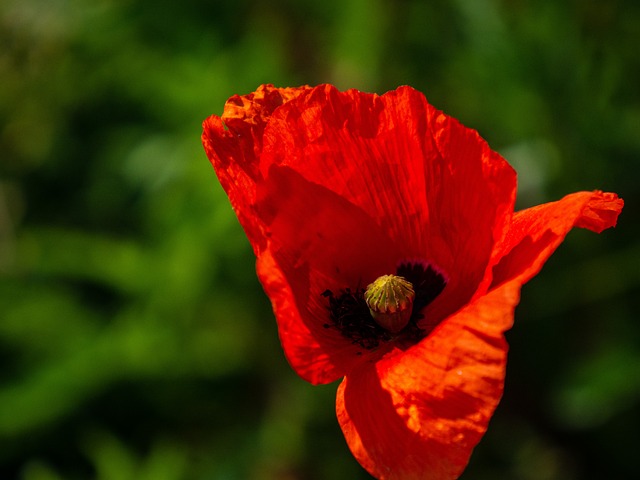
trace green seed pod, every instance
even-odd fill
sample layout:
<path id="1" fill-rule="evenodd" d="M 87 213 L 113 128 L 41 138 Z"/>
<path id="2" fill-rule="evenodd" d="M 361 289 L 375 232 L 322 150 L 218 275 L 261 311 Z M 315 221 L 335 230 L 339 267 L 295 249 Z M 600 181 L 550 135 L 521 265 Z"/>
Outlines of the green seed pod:
<path id="1" fill-rule="evenodd" d="M 393 333 L 399 333 L 407 324 L 411 316 L 415 294 L 412 284 L 402 277 L 391 275 L 385 275 L 378 278 L 368 286 L 365 292 L 364 297 L 373 318 L 380 326 Z"/>

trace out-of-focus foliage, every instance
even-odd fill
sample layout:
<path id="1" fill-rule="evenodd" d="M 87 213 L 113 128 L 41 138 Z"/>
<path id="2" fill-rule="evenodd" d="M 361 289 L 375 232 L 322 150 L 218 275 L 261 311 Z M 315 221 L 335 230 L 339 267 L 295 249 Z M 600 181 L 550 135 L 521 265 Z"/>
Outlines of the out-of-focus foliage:
<path id="1" fill-rule="evenodd" d="M 617 229 L 600 235 L 574 231 L 538 277 L 525 287 L 510 340 L 512 346 L 505 398 L 463 478 L 536 480 L 625 479 L 640 476 L 637 463 L 640 417 L 640 256 L 637 177 L 640 167 L 640 4 L 635 1 L 372 0 L 278 1 L 132 0 L 2 0 L 0 16 L 0 478 L 32 480 L 85 479 L 114 480 L 299 480 L 369 478 L 351 457 L 333 415 L 335 385 L 311 387 L 290 371 L 279 348 L 274 318 L 254 274 L 252 253 L 199 143 L 201 120 L 220 111 L 226 98 L 269 82 L 282 86 L 328 82 L 378 93 L 408 83 L 426 93 L 431 102 L 478 131 L 520 171 L 520 207 L 554 199 L 570 191 L 599 188 L 620 193 L 628 202 Z"/>

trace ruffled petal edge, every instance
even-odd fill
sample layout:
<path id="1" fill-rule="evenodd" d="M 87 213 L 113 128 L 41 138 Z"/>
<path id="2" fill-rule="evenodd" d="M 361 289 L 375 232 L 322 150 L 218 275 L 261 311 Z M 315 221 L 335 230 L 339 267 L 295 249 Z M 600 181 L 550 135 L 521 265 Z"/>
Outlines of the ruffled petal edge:
<path id="1" fill-rule="evenodd" d="M 579 192 L 565 196 L 561 200 L 540 205 L 516 212 L 506 235 L 496 246 L 493 256 L 495 263 L 492 272 L 492 289 L 510 280 L 516 280 L 523 284 L 536 275 L 550 256 L 562 242 L 570 230 L 574 227 L 586 228 L 598 233 L 615 226 L 624 204 L 623 200 L 614 193 L 604 193 L 600 191 Z"/>

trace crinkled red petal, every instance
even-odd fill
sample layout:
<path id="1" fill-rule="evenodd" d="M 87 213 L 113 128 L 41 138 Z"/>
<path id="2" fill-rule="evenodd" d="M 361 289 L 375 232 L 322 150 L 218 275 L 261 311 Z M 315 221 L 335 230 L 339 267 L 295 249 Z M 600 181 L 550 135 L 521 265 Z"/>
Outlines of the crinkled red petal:
<path id="1" fill-rule="evenodd" d="M 324 291 L 363 287 L 381 274 L 393 272 L 398 261 L 416 258 L 431 261 L 449 274 L 449 285 L 426 313 L 432 323 L 464 305 L 478 286 L 496 240 L 502 236 L 512 208 L 515 191 L 515 173 L 476 133 L 429 105 L 423 95 L 407 86 L 380 96 L 355 91 L 341 92 L 328 85 L 313 88 L 277 89 L 267 85 L 251 95 L 229 99 L 222 118 L 212 117 L 205 122 L 204 146 L 258 257 L 259 276 L 273 303 L 285 352 L 296 372 L 315 384 L 334 380 L 370 356 L 334 329 L 325 327 L 329 320 L 326 300 L 319 295 Z"/>
<path id="2" fill-rule="evenodd" d="M 311 87 L 287 88 L 276 88 L 271 85 L 263 85 L 257 91 L 245 96 L 234 95 L 226 102 L 222 118 L 214 115 L 204 121 L 202 139 L 205 150 L 232 205 L 257 254 L 263 244 L 264 238 L 259 221 L 252 212 L 252 208 L 255 203 L 256 184 L 261 180 L 258 168 L 264 129 L 272 112 L 284 103 L 308 91 Z"/>
<path id="3" fill-rule="evenodd" d="M 373 475 L 381 479 L 456 479 L 465 467 L 472 450 L 486 430 L 488 422 L 502 394 L 507 347 L 503 333 L 512 326 L 514 308 L 518 301 L 520 287 L 535 274 L 573 226 L 582 227 L 598 232 L 615 225 L 624 203 L 615 194 L 598 192 L 578 192 L 559 201 L 538 206 L 516 213 L 505 237 L 496 247 L 494 254 L 500 260 L 493 269 L 493 284 L 488 294 L 478 296 L 467 306 L 445 320 L 423 341 L 406 351 L 390 353 L 373 365 L 365 365 L 347 375 L 338 391 L 337 414 L 346 439 L 357 460 Z"/>
<path id="4" fill-rule="evenodd" d="M 615 226 L 624 203 L 615 193 L 593 192 L 580 192 L 568 195 L 559 201 L 539 205 L 516 213 L 507 234 L 502 241 L 497 244 L 494 256 L 499 260 L 493 270 L 492 288 L 505 282 L 516 279 L 522 284 L 534 276 L 563 240 L 568 232 L 574 227 L 586 228 L 599 233 L 605 229 Z"/>
<path id="5" fill-rule="evenodd" d="M 444 480 L 457 478 L 465 467 L 473 449 L 484 433 L 503 392 L 507 347 L 502 333 L 512 325 L 514 307 L 519 299 L 519 283 L 511 282 L 478 299 L 444 321 L 423 341 L 407 350 L 390 353 L 375 364 L 364 365 L 347 376 L 340 386 L 337 395 L 337 415 L 349 447 L 358 461 L 375 477 L 384 480 Z"/>
<path id="6" fill-rule="evenodd" d="M 429 307 L 425 315 L 440 319 L 464 305 L 477 288 L 488 264 L 493 245 L 503 235 L 513 209 L 515 194 L 515 174 L 509 165 L 473 131 L 429 105 L 422 94 L 406 86 L 380 96 L 354 91 L 340 92 L 326 84 L 296 98 L 276 110 L 266 128 L 260 169 L 265 179 L 272 165 L 288 166 L 310 182 L 326 188 L 365 212 L 397 245 L 396 260 L 418 258 L 431 261 L 448 274 L 450 281 L 442 295 Z M 373 255 L 366 263 L 375 263 L 379 260 Z M 363 276 L 365 283 L 374 280 Z"/>
<path id="7" fill-rule="evenodd" d="M 272 302 L 277 320 L 281 342 L 291 365 L 302 377 L 314 384 L 331 382 L 343 376 L 371 354 L 379 355 L 381 352 L 369 352 L 343 336 L 331 323 L 327 299 L 321 295 L 327 288 L 338 294 L 340 289 L 366 286 L 366 282 L 394 268 L 396 247 L 386 234 L 367 214 L 335 193 L 321 186 L 310 182 L 288 167 L 272 165 L 266 181 L 258 185 L 258 199 L 256 213 L 264 224 L 267 235 L 266 249 L 258 257 L 258 276 Z"/>

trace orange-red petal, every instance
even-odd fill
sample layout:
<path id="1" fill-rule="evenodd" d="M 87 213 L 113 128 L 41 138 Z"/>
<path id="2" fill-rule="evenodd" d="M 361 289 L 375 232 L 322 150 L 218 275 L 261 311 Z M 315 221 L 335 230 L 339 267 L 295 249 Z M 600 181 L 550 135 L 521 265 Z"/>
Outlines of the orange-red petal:
<path id="1" fill-rule="evenodd" d="M 510 166 L 473 131 L 429 105 L 422 94 L 406 86 L 381 96 L 354 91 L 340 92 L 328 84 L 313 88 L 279 89 L 267 85 L 250 95 L 229 99 L 222 118 L 212 117 L 205 122 L 203 139 L 206 150 L 257 255 L 259 277 L 271 299 L 278 322 L 282 343 L 290 363 L 302 377 L 316 384 L 331 381 L 345 374 L 370 355 L 332 329 L 324 328 L 330 320 L 326 300 L 319 295 L 324 291 L 363 287 L 380 275 L 394 271 L 398 261 L 415 258 L 429 260 L 449 274 L 449 284 L 427 313 L 431 323 L 460 308 L 476 290 L 487 265 L 496 239 L 503 237 L 515 197 L 515 175 Z"/>
<path id="2" fill-rule="evenodd" d="M 205 150 L 232 205 L 256 253 L 260 250 L 264 240 L 259 222 L 252 212 L 252 208 L 255 203 L 256 185 L 261 179 L 258 168 L 264 129 L 273 111 L 284 103 L 308 91 L 311 87 L 287 88 L 277 88 L 271 85 L 263 85 L 255 92 L 243 96 L 235 95 L 226 102 L 222 117 L 213 115 L 204 121 L 202 139 Z"/>
<path id="3" fill-rule="evenodd" d="M 481 139 L 477 133 L 431 106 L 422 94 L 408 87 L 402 87 L 381 96 L 351 90 L 341 93 L 330 85 L 317 87 L 285 104 L 274 112 L 266 128 L 260 167 L 264 177 L 272 165 L 288 166 L 310 182 L 321 185 L 365 212 L 397 244 L 396 259 L 421 258 L 432 262 L 449 274 L 449 284 L 427 313 L 431 318 L 442 318 L 465 304 L 477 288 L 488 264 L 493 245 L 503 235 L 513 209 L 515 194 L 515 174 L 511 167 Z M 368 262 L 378 261 L 374 256 Z"/>
<path id="4" fill-rule="evenodd" d="M 328 288 L 337 293 L 344 288 L 355 288 L 364 286 L 372 279 L 394 268 L 396 247 L 383 230 L 364 212 L 335 193 L 321 186 L 310 182 L 288 167 L 273 165 L 266 179 L 259 186 L 256 213 L 264 224 L 267 238 L 265 249 L 258 257 L 258 276 L 272 302 L 284 351 L 292 367 L 304 378 L 314 384 L 331 382 L 343 376 L 368 356 L 368 352 L 346 338 L 335 328 L 326 328 L 330 321 L 327 299 L 321 295 Z"/>
<path id="5" fill-rule="evenodd" d="M 478 299 L 444 321 L 425 340 L 405 351 L 392 352 L 374 364 L 365 365 L 348 375 L 339 387 L 337 398 L 337 415 L 349 447 L 358 461 L 374 476 L 382 480 L 444 480 L 457 478 L 465 467 L 473 449 L 484 433 L 502 394 L 507 352 L 503 332 L 512 325 L 514 307 L 519 299 L 519 283 L 511 282 Z"/>
<path id="6" fill-rule="evenodd" d="M 568 195 L 559 201 L 547 203 L 517 212 L 504 239 L 496 245 L 494 253 L 497 263 L 493 269 L 492 289 L 507 281 L 516 279 L 522 284 L 538 273 L 544 263 L 564 239 L 568 232 L 574 227 L 586 228 L 599 233 L 605 229 L 615 226 L 624 203 L 615 193 L 593 192 L 580 192 Z"/>
<path id="7" fill-rule="evenodd" d="M 531 208 L 515 214 L 507 233 L 493 254 L 501 260 L 493 269 L 493 286 L 488 294 L 480 295 L 464 308 L 445 320 L 423 341 L 404 352 L 392 352 L 373 365 L 365 365 L 347 375 L 339 389 L 337 399 L 337 414 L 348 444 L 357 460 L 374 476 L 381 479 L 456 479 L 465 467 L 472 450 L 486 430 L 488 422 L 502 394 L 507 348 L 503 333 L 511 327 L 521 285 L 538 272 L 544 262 L 574 226 L 583 227 L 598 232 L 615 225 L 624 202 L 614 194 L 598 192 L 578 192 L 559 201 Z"/>

